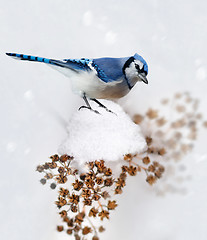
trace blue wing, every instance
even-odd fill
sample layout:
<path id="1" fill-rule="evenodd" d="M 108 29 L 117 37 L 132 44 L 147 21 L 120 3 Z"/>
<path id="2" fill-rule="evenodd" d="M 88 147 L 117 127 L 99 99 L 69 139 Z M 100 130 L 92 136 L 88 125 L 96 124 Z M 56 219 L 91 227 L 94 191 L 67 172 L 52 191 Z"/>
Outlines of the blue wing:
<path id="1" fill-rule="evenodd" d="M 111 82 L 116 81 L 123 77 L 124 77 L 124 75 L 122 69 L 124 64 L 128 58 L 100 58 L 98 59 L 93 59 L 92 62 L 92 66 L 96 69 L 98 77 L 105 82 Z"/>
<path id="2" fill-rule="evenodd" d="M 91 69 L 88 65 L 91 61 L 90 59 L 82 58 L 80 59 L 66 59 L 62 60 L 66 62 L 64 64 L 70 68 L 71 68 L 78 71 L 79 70 L 86 70 L 90 71 Z"/>

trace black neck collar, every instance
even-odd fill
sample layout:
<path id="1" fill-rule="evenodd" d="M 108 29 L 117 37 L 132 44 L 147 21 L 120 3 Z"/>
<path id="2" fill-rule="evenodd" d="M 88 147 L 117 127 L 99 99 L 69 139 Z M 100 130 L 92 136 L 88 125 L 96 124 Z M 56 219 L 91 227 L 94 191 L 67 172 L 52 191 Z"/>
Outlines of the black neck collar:
<path id="1" fill-rule="evenodd" d="M 125 74 L 125 69 L 129 67 L 130 65 L 135 59 L 134 57 L 130 57 L 125 63 L 122 69 L 124 76 Z"/>
<path id="2" fill-rule="evenodd" d="M 129 68 L 130 64 L 135 60 L 134 57 L 130 57 L 125 63 L 122 69 L 124 75 L 129 89 L 131 90 L 133 86 L 131 86 L 126 76 L 125 72 L 126 68 Z"/>

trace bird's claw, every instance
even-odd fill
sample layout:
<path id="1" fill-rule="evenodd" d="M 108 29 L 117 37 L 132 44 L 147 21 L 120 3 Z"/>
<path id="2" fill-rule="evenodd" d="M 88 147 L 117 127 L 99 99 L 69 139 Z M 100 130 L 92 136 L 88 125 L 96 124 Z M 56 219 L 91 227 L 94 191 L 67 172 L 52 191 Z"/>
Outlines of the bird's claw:
<path id="1" fill-rule="evenodd" d="M 91 108 L 87 106 L 82 106 L 77 110 L 82 110 L 80 109 L 85 108 L 90 110 L 97 114 L 100 114 L 98 111 Z"/>

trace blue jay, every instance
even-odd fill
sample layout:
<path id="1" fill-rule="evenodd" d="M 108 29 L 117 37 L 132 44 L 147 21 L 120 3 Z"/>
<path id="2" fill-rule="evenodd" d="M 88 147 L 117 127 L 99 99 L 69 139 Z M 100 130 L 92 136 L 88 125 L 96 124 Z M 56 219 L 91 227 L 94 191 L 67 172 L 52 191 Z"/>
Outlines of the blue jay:
<path id="1" fill-rule="evenodd" d="M 136 53 L 135 55 L 130 57 L 116 58 L 112 58 L 104 57 L 106 58 L 89 59 L 85 58 L 77 59 L 71 59 L 57 60 L 33 56 L 21 54 L 11 53 L 5 53 L 9 56 L 22 60 L 34 61 L 38 62 L 42 62 L 54 67 L 72 80 L 72 87 L 75 93 L 78 93 L 85 101 L 86 105 L 79 108 L 87 108 L 97 113 L 99 113 L 92 109 L 88 101 L 88 99 L 95 101 L 99 106 L 104 108 L 109 111 L 104 105 L 96 99 L 113 99 L 120 98 L 126 95 L 133 87 L 137 81 L 142 81 L 146 84 L 148 84 L 148 81 L 146 77 L 148 73 L 148 66 L 145 60 L 141 56 Z"/>

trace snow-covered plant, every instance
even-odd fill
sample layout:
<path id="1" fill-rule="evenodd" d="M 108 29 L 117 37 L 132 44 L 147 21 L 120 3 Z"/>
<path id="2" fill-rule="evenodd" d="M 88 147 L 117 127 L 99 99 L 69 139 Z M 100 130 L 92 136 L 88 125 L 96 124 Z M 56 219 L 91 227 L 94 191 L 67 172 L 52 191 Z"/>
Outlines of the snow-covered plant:
<path id="1" fill-rule="evenodd" d="M 145 114 L 137 114 L 132 117 L 134 124 L 130 119 L 116 103 L 107 102 L 107 107 L 112 109 L 115 114 L 102 111 L 100 116 L 87 110 L 80 111 L 74 115 L 69 124 L 68 129 L 69 134 L 67 138 L 60 147 L 59 152 L 62 154 L 56 154 L 51 156 L 49 161 L 41 165 L 37 166 L 37 172 L 44 173 L 44 177 L 40 181 L 43 185 L 50 181 L 50 186 L 53 190 L 58 187 L 58 195 L 55 203 L 59 211 L 59 214 L 62 220 L 62 224 L 57 226 L 57 230 L 74 236 L 76 240 L 92 238 L 92 240 L 99 240 L 99 234 L 105 230 L 102 221 L 109 218 L 111 211 L 117 208 L 117 196 L 122 193 L 128 176 L 134 176 L 143 171 L 147 174 L 145 179 L 148 184 L 152 185 L 162 178 L 166 180 L 165 171 L 168 167 L 169 162 L 181 160 L 192 148 L 192 143 L 196 140 L 197 130 L 202 120 L 202 115 L 197 112 L 198 106 L 198 101 L 192 98 L 188 92 L 183 94 L 176 94 L 171 101 L 167 99 L 163 100 L 161 110 L 165 107 L 168 111 L 164 111 L 165 115 L 160 115 L 160 111 L 149 108 Z M 159 191 L 164 191 L 162 186 L 167 180 L 161 184 Z M 202 125 L 207 126 L 207 122 L 205 120 Z"/>

